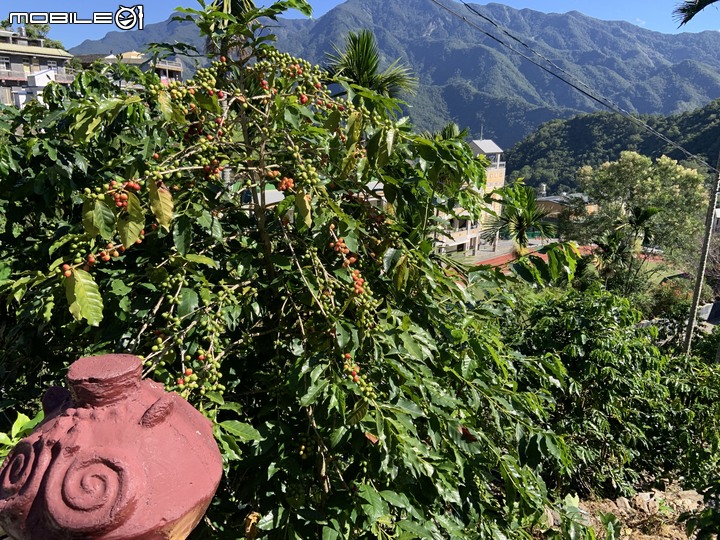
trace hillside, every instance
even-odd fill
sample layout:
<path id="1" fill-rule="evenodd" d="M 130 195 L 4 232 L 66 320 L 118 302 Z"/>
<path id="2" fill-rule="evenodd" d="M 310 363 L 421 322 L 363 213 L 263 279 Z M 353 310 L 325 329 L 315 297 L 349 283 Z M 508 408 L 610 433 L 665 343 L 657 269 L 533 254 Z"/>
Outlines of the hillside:
<path id="1" fill-rule="evenodd" d="M 589 99 L 434 4 L 429 0 L 348 0 L 316 20 L 284 20 L 273 31 L 278 35 L 280 48 L 315 62 L 322 62 L 333 43 L 340 43 L 348 31 L 368 28 L 375 32 L 386 61 L 402 58 L 418 74 L 421 84 L 417 95 L 408 98 L 409 113 L 417 127 L 435 130 L 450 120 L 470 128 L 472 135 L 478 137 L 484 125 L 484 136 L 493 138 L 503 147 L 511 146 L 545 122 L 599 109 Z M 625 22 L 596 20 L 575 11 L 565 14 L 547 14 L 528 9 L 516 10 L 499 3 L 475 6 L 531 45 L 539 52 L 628 110 L 645 114 L 673 114 L 695 109 L 720 96 L 720 59 L 715 53 L 720 47 L 720 32 L 668 35 L 643 29 Z M 166 21 L 136 32 L 112 32 L 100 41 L 86 41 L 70 51 L 77 54 L 111 52 L 143 48 L 147 43 L 179 41 L 201 46 L 202 42 L 191 24 Z M 492 27 L 457 3 L 447 4 L 489 31 Z"/>
<path id="2" fill-rule="evenodd" d="M 550 192 L 572 191 L 576 188 L 575 171 L 582 165 L 596 166 L 606 161 L 617 160 L 623 150 L 632 150 L 648 156 L 658 157 L 664 154 L 679 160 L 685 159 L 683 152 L 670 146 L 659 138 L 645 131 L 625 117 L 610 113 L 583 114 L 567 120 L 555 120 L 542 125 L 538 130 L 511 148 L 506 155 L 510 179 L 522 177 L 531 185 L 547 184 Z M 690 112 L 669 116 L 647 116 L 642 119 L 656 130 L 677 142 L 691 153 L 699 155 L 707 163 L 714 165 L 720 148 L 720 100 L 716 100 L 703 107 Z"/>

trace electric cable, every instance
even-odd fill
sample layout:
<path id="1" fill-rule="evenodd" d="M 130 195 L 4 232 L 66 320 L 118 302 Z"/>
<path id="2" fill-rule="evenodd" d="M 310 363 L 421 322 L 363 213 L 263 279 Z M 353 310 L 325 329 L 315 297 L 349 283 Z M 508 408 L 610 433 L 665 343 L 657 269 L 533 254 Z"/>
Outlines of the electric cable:
<path id="1" fill-rule="evenodd" d="M 559 74 L 511 45 L 502 39 L 490 33 L 458 12 L 443 4 L 438 0 L 430 0 L 436 5 L 453 15 L 483 34 L 541 69 L 547 73 L 563 82 L 593 101 L 614 112 L 627 118 L 636 125 L 660 139 L 667 144 L 683 153 L 686 158 L 697 162 L 709 170 L 720 174 L 719 170 L 709 164 L 699 156 L 691 152 L 678 143 L 669 138 L 598 92 L 576 76 L 568 72 L 543 55 L 519 38 L 510 33 L 491 18 L 479 12 L 463 0 L 460 0 L 471 12 L 488 22 L 510 38 L 519 43 L 533 54 L 560 72 Z M 574 79 L 578 84 L 573 83 L 569 78 Z"/>

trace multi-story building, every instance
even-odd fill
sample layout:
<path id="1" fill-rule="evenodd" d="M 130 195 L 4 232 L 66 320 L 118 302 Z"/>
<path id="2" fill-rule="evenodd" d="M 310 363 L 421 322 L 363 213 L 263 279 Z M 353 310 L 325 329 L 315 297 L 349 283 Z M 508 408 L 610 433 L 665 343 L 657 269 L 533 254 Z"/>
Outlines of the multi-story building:
<path id="1" fill-rule="evenodd" d="M 182 81 L 183 65 L 181 61 L 162 59 L 153 63 L 148 55 L 135 51 L 122 52 L 124 53 L 106 55 L 100 54 L 79 55 L 77 58 L 84 67 L 89 67 L 94 61 L 100 61 L 105 63 L 112 64 L 120 62 L 124 64 L 137 66 L 144 71 L 148 69 L 152 68 L 160 78 L 162 83 L 166 85 L 173 81 Z"/>
<path id="2" fill-rule="evenodd" d="M 22 106 L 28 100 L 40 96 L 43 88 L 48 82 L 53 81 L 66 84 L 72 82 L 74 74 L 66 64 L 73 56 L 65 50 L 46 47 L 43 39 L 31 38 L 25 35 L 23 28 L 18 32 L 0 29 L 0 104 Z"/>
<path id="3" fill-rule="evenodd" d="M 449 220 L 449 228 L 446 232 L 446 236 L 438 239 L 438 249 L 442 252 L 465 252 L 473 256 L 482 242 L 481 236 L 488 214 L 484 215 L 479 219 L 468 215 L 463 217 L 461 209 L 458 209 L 459 217 L 455 217 Z M 480 140 L 474 140 L 469 143 L 475 155 L 483 155 L 491 162 L 486 171 L 486 192 L 490 192 L 505 185 L 505 163 L 502 159 L 503 150 L 495 143 L 487 138 Z M 495 201 L 492 205 L 493 212 L 500 214 L 501 208 L 500 201 Z"/>

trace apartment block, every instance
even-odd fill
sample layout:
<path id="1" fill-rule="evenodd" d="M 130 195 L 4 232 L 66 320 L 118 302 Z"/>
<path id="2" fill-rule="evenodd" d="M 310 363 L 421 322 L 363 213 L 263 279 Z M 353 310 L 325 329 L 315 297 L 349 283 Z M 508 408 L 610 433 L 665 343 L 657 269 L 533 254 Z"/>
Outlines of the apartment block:
<path id="1" fill-rule="evenodd" d="M 458 217 L 454 217 L 449 220 L 449 227 L 444 237 L 438 239 L 438 249 L 442 252 L 463 252 L 469 255 L 474 255 L 483 241 L 481 237 L 485 222 L 488 216 L 487 214 L 480 217 L 467 215 L 463 215 L 462 209 L 457 208 Z M 489 160 L 490 164 L 486 170 L 486 192 L 490 192 L 505 185 L 506 168 L 502 149 L 493 141 L 488 139 L 474 140 L 468 143 L 476 156 L 482 154 Z M 492 204 L 493 211 L 499 213 L 502 207 L 499 201 Z"/>
<path id="2" fill-rule="evenodd" d="M 43 39 L 28 38 L 21 27 L 19 32 L 0 30 L 0 104 L 11 105 L 22 107 L 26 101 L 40 96 L 45 85 L 52 81 L 65 84 L 72 82 L 74 75 L 73 71 L 67 67 L 67 63 L 73 56 L 69 53 L 61 49 L 46 47 Z"/>

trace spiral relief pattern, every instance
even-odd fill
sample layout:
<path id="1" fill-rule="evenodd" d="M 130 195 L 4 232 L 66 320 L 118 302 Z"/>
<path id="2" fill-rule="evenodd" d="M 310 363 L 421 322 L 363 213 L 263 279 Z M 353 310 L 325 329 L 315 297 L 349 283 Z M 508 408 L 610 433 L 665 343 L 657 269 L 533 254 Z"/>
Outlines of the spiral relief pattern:
<path id="1" fill-rule="evenodd" d="M 13 450 L 0 471 L 0 499 L 7 499 L 19 493 L 27 484 L 36 465 L 36 453 L 34 448 L 28 441 L 21 441 Z"/>
<path id="2" fill-rule="evenodd" d="M 141 467 L 132 465 L 132 461 L 108 449 L 102 449 L 102 456 L 95 453 L 81 451 L 66 458 L 60 457 L 51 465 L 45 485 L 45 502 L 48 517 L 61 529 L 77 533 L 101 533 L 117 527 L 126 521 L 133 511 L 138 493 L 142 493 L 144 482 L 144 472 Z"/>

